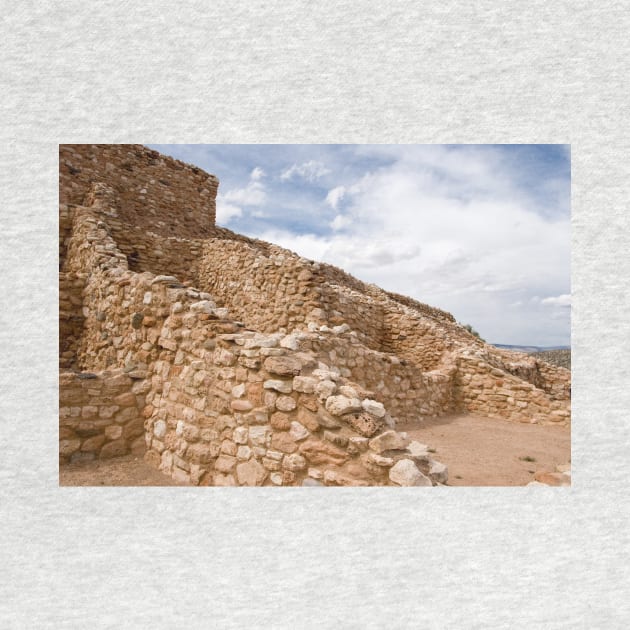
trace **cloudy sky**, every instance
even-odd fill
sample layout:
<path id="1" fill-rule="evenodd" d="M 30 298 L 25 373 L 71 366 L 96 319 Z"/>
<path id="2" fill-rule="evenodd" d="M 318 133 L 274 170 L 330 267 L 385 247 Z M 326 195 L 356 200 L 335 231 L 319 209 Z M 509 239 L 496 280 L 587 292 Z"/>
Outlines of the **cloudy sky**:
<path id="1" fill-rule="evenodd" d="M 488 342 L 545 346 L 570 345 L 570 153 L 568 145 L 148 145 L 153 148 L 216 174 L 220 181 L 217 203 L 217 223 L 234 231 L 278 244 L 307 258 L 331 263 L 364 280 L 451 312 L 459 322 L 471 324 Z"/>

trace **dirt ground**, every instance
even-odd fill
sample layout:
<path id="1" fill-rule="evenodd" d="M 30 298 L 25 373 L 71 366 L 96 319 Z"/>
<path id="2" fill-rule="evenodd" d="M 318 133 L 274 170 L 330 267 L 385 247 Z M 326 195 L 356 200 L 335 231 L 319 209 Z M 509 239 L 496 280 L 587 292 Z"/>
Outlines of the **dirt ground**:
<path id="1" fill-rule="evenodd" d="M 435 450 L 433 457 L 449 467 L 449 486 L 522 486 L 533 480 L 534 473 L 541 470 L 555 471 L 555 465 L 568 463 L 571 457 L 570 430 L 562 427 L 522 424 L 468 415 L 454 415 L 426 420 L 421 424 L 401 425 L 396 428 L 408 433 L 411 438 L 428 445 Z M 173 486 L 178 484 L 145 462 L 140 454 L 132 454 L 124 457 L 60 467 L 60 486 Z"/>
<path id="2" fill-rule="evenodd" d="M 173 480 L 145 462 L 141 453 L 110 459 L 93 461 L 85 463 L 60 466 L 59 485 L 64 486 L 172 486 L 179 485 Z"/>
<path id="3" fill-rule="evenodd" d="M 407 432 L 411 438 L 427 445 L 436 451 L 431 455 L 449 468 L 448 486 L 521 486 L 533 481 L 535 472 L 542 470 L 555 471 L 556 465 L 570 463 L 571 455 L 570 428 L 556 426 L 514 423 L 503 420 L 491 419 L 470 415 L 453 415 L 426 420 L 421 424 L 398 425 L 397 430 Z"/>

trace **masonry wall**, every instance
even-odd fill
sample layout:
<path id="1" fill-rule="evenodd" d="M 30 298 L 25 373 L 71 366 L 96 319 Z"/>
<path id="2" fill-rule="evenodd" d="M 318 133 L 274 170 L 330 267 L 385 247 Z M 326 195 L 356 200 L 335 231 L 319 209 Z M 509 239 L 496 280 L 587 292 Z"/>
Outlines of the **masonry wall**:
<path id="1" fill-rule="evenodd" d="M 60 204 L 82 205 L 93 184 L 97 182 L 106 184 L 114 189 L 120 200 L 115 210 L 122 222 L 142 228 L 148 228 L 160 235 L 197 238 L 209 235 L 215 223 L 216 209 L 215 202 L 218 185 L 217 178 L 195 167 L 165 156 L 141 145 L 115 145 L 65 144 L 59 145 L 60 165 Z"/>
<path id="2" fill-rule="evenodd" d="M 64 372 L 60 373 L 59 418 L 59 443 L 60 463 L 72 463 L 121 456 L 132 450 L 142 449 L 144 441 L 144 418 L 142 414 L 145 404 L 146 383 L 140 381 L 136 381 L 119 369 L 97 373 L 86 373 Z"/>

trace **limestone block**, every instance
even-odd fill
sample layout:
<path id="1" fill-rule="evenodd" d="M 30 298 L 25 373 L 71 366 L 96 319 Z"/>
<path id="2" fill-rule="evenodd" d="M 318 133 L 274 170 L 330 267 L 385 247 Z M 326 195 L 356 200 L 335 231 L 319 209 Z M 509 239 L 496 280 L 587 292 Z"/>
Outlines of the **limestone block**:
<path id="1" fill-rule="evenodd" d="M 243 412 L 249 411 L 253 409 L 253 405 L 250 401 L 245 399 L 241 400 L 242 399 L 237 399 L 231 401 L 230 405 L 233 410 Z"/>
<path id="2" fill-rule="evenodd" d="M 327 399 L 334 394 L 337 388 L 336 384 L 330 379 L 326 379 L 319 382 L 315 387 L 315 392 L 318 396 L 321 401 L 323 401 Z"/>
<path id="3" fill-rule="evenodd" d="M 362 407 L 364 411 L 375 417 L 380 419 L 385 417 L 386 411 L 383 404 L 379 402 L 370 399 L 366 399 L 362 401 Z"/>
<path id="4" fill-rule="evenodd" d="M 294 472 L 300 471 L 305 469 L 307 465 L 305 458 L 300 455 L 296 453 L 294 453 L 285 456 L 283 460 L 282 465 L 284 469 Z"/>
<path id="5" fill-rule="evenodd" d="M 302 443 L 300 447 L 300 453 L 307 458 L 310 463 L 317 465 L 343 465 L 349 458 L 348 453 L 329 442 L 324 441 L 311 437 Z"/>
<path id="6" fill-rule="evenodd" d="M 293 390 L 303 393 L 313 393 L 318 383 L 318 380 L 312 377 L 306 376 L 295 376 L 293 380 Z"/>
<path id="7" fill-rule="evenodd" d="M 237 477 L 239 484 L 250 486 L 261 486 L 268 473 L 266 469 L 255 459 L 251 459 L 248 461 L 237 465 L 236 470 Z"/>
<path id="8" fill-rule="evenodd" d="M 410 440 L 406 433 L 402 433 L 391 430 L 383 433 L 373 438 L 369 443 L 369 448 L 377 453 L 381 453 L 388 450 L 405 450 L 410 443 Z"/>
<path id="9" fill-rule="evenodd" d="M 259 426 L 258 425 L 249 427 L 249 439 L 252 445 L 264 447 L 268 446 L 271 439 L 271 431 L 270 427 L 265 425 Z"/>
<path id="10" fill-rule="evenodd" d="M 277 432 L 272 435 L 271 440 L 271 446 L 275 449 L 284 453 L 292 453 L 296 451 L 298 447 L 296 442 L 292 436 L 287 432 Z"/>
<path id="11" fill-rule="evenodd" d="M 252 455 L 252 449 L 246 445 L 242 445 L 238 447 L 236 455 L 237 459 L 243 461 L 249 460 Z"/>
<path id="12" fill-rule="evenodd" d="M 235 443 L 241 445 L 247 443 L 248 439 L 248 435 L 249 431 L 247 427 L 243 426 L 239 426 L 234 429 L 232 438 Z"/>
<path id="13" fill-rule="evenodd" d="M 369 452 L 367 456 L 367 461 L 378 466 L 385 467 L 391 467 L 394 463 L 394 459 L 390 457 L 386 457 L 378 454 L 374 452 Z"/>
<path id="14" fill-rule="evenodd" d="M 282 376 L 292 376 L 299 375 L 303 363 L 294 357 L 288 356 L 268 356 L 264 362 L 264 368 L 270 373 Z"/>
<path id="15" fill-rule="evenodd" d="M 297 442 L 307 438 L 310 434 L 308 430 L 300 423 L 296 421 L 292 421 L 290 426 L 291 426 L 289 433 L 293 439 Z"/>
<path id="16" fill-rule="evenodd" d="M 167 428 L 166 422 L 163 420 L 157 420 L 153 426 L 153 433 L 156 437 L 161 439 L 165 436 Z"/>
<path id="17" fill-rule="evenodd" d="M 291 396 L 284 395 L 280 395 L 277 399 L 275 404 L 277 409 L 280 411 L 288 412 L 293 410 L 297 407 L 296 402 Z"/>
<path id="18" fill-rule="evenodd" d="M 361 411 L 361 401 L 357 398 L 349 398 L 343 395 L 334 395 L 328 397 L 325 404 L 326 410 L 334 416 L 340 416 L 354 412 Z"/>
<path id="19" fill-rule="evenodd" d="M 233 471 L 236 464 L 236 458 L 228 455 L 220 455 L 215 462 L 214 467 L 216 471 L 223 473 L 229 473 Z"/>
<path id="20" fill-rule="evenodd" d="M 431 480 L 419 471 L 417 467 L 413 461 L 408 459 L 402 459 L 395 464 L 389 471 L 389 478 L 392 482 L 401 486 L 432 486 Z"/>
<path id="21" fill-rule="evenodd" d="M 428 477 L 434 482 L 445 484 L 448 480 L 448 469 L 446 465 L 437 461 L 431 460 Z"/>
<path id="22" fill-rule="evenodd" d="M 347 423 L 363 436 L 367 437 L 371 437 L 382 427 L 382 421 L 375 418 L 372 415 L 365 413 L 359 414 L 349 414 L 344 416 L 343 419 Z"/>
<path id="23" fill-rule="evenodd" d="M 273 484 L 278 486 L 283 485 L 283 473 L 273 472 L 270 475 L 270 479 Z"/>
<path id="24" fill-rule="evenodd" d="M 292 389 L 292 384 L 290 381 L 286 381 L 270 379 L 263 382 L 263 388 L 273 390 L 286 394 L 291 393 Z"/>

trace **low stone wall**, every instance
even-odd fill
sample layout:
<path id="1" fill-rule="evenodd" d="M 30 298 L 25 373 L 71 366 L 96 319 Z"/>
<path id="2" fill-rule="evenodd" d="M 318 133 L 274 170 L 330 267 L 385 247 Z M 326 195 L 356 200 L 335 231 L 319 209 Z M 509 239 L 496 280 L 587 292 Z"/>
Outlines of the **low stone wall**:
<path id="1" fill-rule="evenodd" d="M 61 464 L 121 456 L 133 449 L 144 448 L 144 432 L 142 411 L 145 405 L 146 382 L 133 379 L 119 369 L 96 373 L 61 372 L 59 379 L 59 455 Z"/>
<path id="2" fill-rule="evenodd" d="M 557 424 L 568 425 L 570 421 L 570 401 L 566 399 L 558 399 L 551 396 L 546 392 L 529 382 L 491 365 L 479 354 L 465 353 L 458 356 L 454 390 L 456 403 L 461 409 L 489 417 L 501 418 L 512 421 L 545 424 Z"/>
<path id="3" fill-rule="evenodd" d="M 146 427 L 147 459 L 178 481 L 195 485 L 334 485 L 355 486 L 378 485 L 427 485 L 446 481 L 447 469 L 430 459 L 425 448 L 409 441 L 406 436 L 391 429 L 395 423 L 382 403 L 368 397 L 372 394 L 342 376 L 339 368 L 321 362 L 311 353 L 293 349 L 293 336 L 266 335 L 249 331 L 217 333 L 217 326 L 230 324 L 229 320 L 217 319 L 217 312 L 208 301 L 199 301 L 182 310 L 181 304 L 173 305 L 173 314 L 164 323 L 158 343 L 164 350 L 154 367 L 151 389 L 147 396 Z"/>

